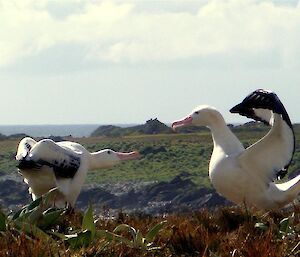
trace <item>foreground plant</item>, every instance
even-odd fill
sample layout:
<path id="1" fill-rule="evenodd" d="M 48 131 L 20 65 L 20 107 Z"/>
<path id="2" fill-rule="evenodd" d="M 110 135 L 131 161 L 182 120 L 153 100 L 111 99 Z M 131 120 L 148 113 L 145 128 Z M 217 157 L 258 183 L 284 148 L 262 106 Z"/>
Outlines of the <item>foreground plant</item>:
<path id="1" fill-rule="evenodd" d="M 79 212 L 66 216 L 65 211 L 47 207 L 50 200 L 55 194 L 55 190 L 23 207 L 18 211 L 7 216 L 0 211 L 0 256 L 31 256 L 35 257 L 48 256 L 157 256 L 208 256 L 212 257 L 231 256 L 272 256 L 277 257 L 294 255 L 299 257 L 300 251 L 299 235 L 300 227 L 300 208 L 292 211 L 284 211 L 276 213 L 250 213 L 244 209 L 237 207 L 220 208 L 214 212 L 203 210 L 192 214 L 170 215 L 166 217 L 158 217 L 130 215 L 123 215 L 115 219 L 95 219 L 91 205 L 83 214 Z"/>
<path id="2" fill-rule="evenodd" d="M 95 239 L 96 229 L 95 222 L 93 218 L 93 212 L 91 204 L 83 217 L 81 228 L 74 230 L 72 229 L 74 233 L 70 234 L 64 234 L 56 232 L 52 232 L 53 235 L 63 240 L 70 245 L 71 248 L 76 249 L 89 246 L 94 240 Z"/>
<path id="3" fill-rule="evenodd" d="M 52 234 L 58 237 L 68 243 L 72 249 L 78 249 L 83 247 L 87 247 L 97 240 L 102 239 L 108 244 L 115 242 L 124 244 L 131 248 L 144 250 L 148 251 L 157 250 L 161 248 L 153 246 L 153 242 L 159 231 L 163 228 L 167 221 L 162 221 L 155 225 L 147 232 L 144 237 L 141 231 L 127 224 L 120 224 L 111 232 L 107 230 L 96 229 L 97 220 L 94 220 L 93 215 L 93 210 L 91 204 L 88 209 L 85 213 L 82 221 L 81 228 L 74 230 L 74 233 L 70 234 L 64 234 L 53 232 Z M 131 235 L 131 239 L 128 238 L 118 233 L 120 232 L 129 232 Z"/>
<path id="4" fill-rule="evenodd" d="M 162 221 L 155 225 L 147 232 L 145 236 L 144 237 L 140 230 L 126 224 L 121 224 L 116 227 L 110 235 L 117 239 L 118 241 L 123 243 L 132 248 L 150 251 L 162 249 L 159 247 L 153 246 L 155 237 L 157 236 L 160 231 L 165 225 L 168 221 Z M 123 232 L 125 231 L 130 233 L 131 237 L 131 239 L 129 239 L 124 236 L 118 234 L 116 233 Z"/>
<path id="5" fill-rule="evenodd" d="M 1 212 L 0 215 L 0 231 L 6 231 L 12 229 L 16 230 L 20 234 L 24 233 L 28 236 L 46 240 L 53 240 L 48 233 L 47 229 L 52 226 L 56 224 L 60 217 L 64 214 L 65 210 L 49 207 L 49 204 L 56 195 L 59 189 L 55 188 L 45 194 L 29 204 L 28 204 L 23 207 L 18 211 L 7 216 Z"/>
<path id="6" fill-rule="evenodd" d="M 277 231 L 277 235 L 278 239 L 284 240 L 286 238 L 293 238 L 297 235 L 296 228 L 297 226 L 294 225 L 295 214 L 294 212 L 290 215 L 280 220 L 278 226 Z M 262 231 L 266 231 L 269 229 L 269 225 L 264 223 L 265 222 L 258 222 L 255 224 L 255 228 L 259 229 Z"/>

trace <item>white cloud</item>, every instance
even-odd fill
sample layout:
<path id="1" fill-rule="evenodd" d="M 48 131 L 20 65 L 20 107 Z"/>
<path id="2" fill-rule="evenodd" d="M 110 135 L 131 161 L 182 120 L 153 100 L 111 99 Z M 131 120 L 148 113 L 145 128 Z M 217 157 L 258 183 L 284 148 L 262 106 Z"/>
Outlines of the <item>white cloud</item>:
<path id="1" fill-rule="evenodd" d="M 160 61 L 166 61 L 189 58 L 198 58 L 216 55 L 233 54 L 237 52 L 243 52 L 249 55 L 260 53 L 272 53 L 281 55 L 283 65 L 299 65 L 296 55 L 299 56 L 300 48 L 300 5 L 295 6 L 277 5 L 270 1 L 238 0 L 216 1 L 207 1 L 198 6 L 195 12 L 183 11 L 165 8 L 163 12 L 150 12 L 145 9 L 141 8 L 141 2 L 131 1 L 121 1 L 79 0 L 75 1 L 67 0 L 61 1 L 39 0 L 0 0 L 0 66 L 8 65 L 21 58 L 37 55 L 44 50 L 66 44 L 82 45 L 86 50 L 86 58 L 116 63 L 123 62 Z M 75 11 L 71 9 L 69 13 L 59 20 L 49 10 L 49 4 L 57 10 L 62 6 L 81 5 Z M 177 4 L 186 5 L 193 4 L 189 1 L 176 1 Z M 172 6 L 172 0 L 168 4 Z"/>

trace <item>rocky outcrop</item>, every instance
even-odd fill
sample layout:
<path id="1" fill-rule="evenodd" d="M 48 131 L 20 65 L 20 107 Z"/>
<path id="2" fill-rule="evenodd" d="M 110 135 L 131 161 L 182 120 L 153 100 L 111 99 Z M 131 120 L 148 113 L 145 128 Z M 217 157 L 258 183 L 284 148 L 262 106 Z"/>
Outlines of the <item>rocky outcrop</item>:
<path id="1" fill-rule="evenodd" d="M 163 123 L 161 122 L 156 118 L 154 119 L 147 120 L 145 124 L 132 127 L 131 126 L 131 130 L 135 131 L 141 134 L 165 134 L 172 133 L 172 129 Z"/>
<path id="2" fill-rule="evenodd" d="M 192 182 L 190 178 L 186 176 L 189 173 L 183 173 L 168 182 L 160 182 L 145 186 L 137 190 L 130 188 L 122 194 L 118 195 L 113 194 L 113 190 L 108 192 L 102 188 L 83 189 L 83 191 L 79 197 L 77 204 L 78 208 L 86 208 L 88 202 L 91 202 L 95 208 L 100 209 L 104 206 L 111 209 L 121 209 L 127 212 L 140 212 L 150 214 L 155 214 L 179 212 L 195 210 L 202 208 L 213 208 L 219 206 L 229 205 L 231 203 L 216 193 L 215 190 L 206 188 L 200 188 Z"/>
<path id="3" fill-rule="evenodd" d="M 28 192 L 28 188 L 26 184 L 24 183 L 19 182 L 12 179 L 7 179 L 3 180 L 0 180 L 0 206 L 5 209 L 12 210 L 18 208 L 18 206 L 24 205 L 30 202 L 31 198 Z"/>
<path id="4" fill-rule="evenodd" d="M 0 133 L 0 141 L 11 139 L 20 139 L 26 137 L 27 135 L 23 133 L 14 134 L 7 136 Z"/>
<path id="5" fill-rule="evenodd" d="M 105 136 L 112 137 L 133 135 L 140 134 L 166 134 L 173 133 L 172 129 L 168 126 L 157 119 L 157 118 L 148 120 L 145 124 L 141 125 L 134 126 L 128 127 L 122 127 L 111 125 L 106 125 L 98 127 L 94 132 L 92 132 L 91 136 Z M 251 121 L 244 124 L 239 125 L 227 124 L 231 129 L 236 132 L 248 131 L 249 130 L 259 132 L 265 132 L 270 128 L 262 122 Z M 181 129 L 176 132 L 181 133 L 192 133 L 203 132 L 208 131 L 208 128 L 204 127 L 193 126 L 189 126 Z M 294 124 L 294 128 L 299 128 L 300 126 L 299 124 Z"/>
<path id="6" fill-rule="evenodd" d="M 8 137 L 0 133 L 0 141 L 8 139 L 6 138 Z"/>
<path id="7" fill-rule="evenodd" d="M 172 129 L 163 123 L 161 122 L 156 118 L 154 119 L 147 120 L 145 124 L 141 125 L 134 126 L 128 127 L 124 127 L 124 128 L 112 125 L 107 125 L 98 127 L 94 132 L 92 132 L 91 136 L 111 136 L 109 137 L 124 136 L 140 134 L 165 134 L 172 133 Z"/>
<path id="8" fill-rule="evenodd" d="M 98 127 L 96 130 L 91 133 L 92 138 L 93 137 L 98 136 L 105 136 L 114 137 L 123 135 L 127 133 L 125 130 L 127 129 L 118 126 L 110 125 L 105 125 Z"/>
<path id="9" fill-rule="evenodd" d="M 131 183 L 131 186 L 122 186 L 122 191 L 116 189 L 116 185 L 113 184 L 104 186 L 85 186 L 80 195 L 76 204 L 76 208 L 86 209 L 89 203 L 92 203 L 94 209 L 100 210 L 104 207 L 108 209 L 117 211 L 122 209 L 125 212 L 136 212 L 150 214 L 172 213 L 189 211 L 204 208 L 213 208 L 217 206 L 221 206 L 230 204 L 229 202 L 217 194 L 213 189 L 205 188 L 200 188 L 191 181 L 187 172 L 182 173 L 170 181 L 156 183 L 137 185 L 138 183 Z M 16 181 L 12 179 L 0 180 L 0 205 L 3 209 L 10 210 L 16 209 L 20 206 L 30 202 L 31 198 L 28 192 L 28 188 L 26 184 L 20 181 Z"/>

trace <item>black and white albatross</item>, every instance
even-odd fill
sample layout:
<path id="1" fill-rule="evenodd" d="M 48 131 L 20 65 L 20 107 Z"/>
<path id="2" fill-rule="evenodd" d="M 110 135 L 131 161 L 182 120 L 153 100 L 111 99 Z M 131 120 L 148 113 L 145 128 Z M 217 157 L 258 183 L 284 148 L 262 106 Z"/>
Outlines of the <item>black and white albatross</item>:
<path id="1" fill-rule="evenodd" d="M 209 176 L 211 181 L 217 192 L 236 204 L 244 203 L 248 206 L 269 210 L 281 208 L 292 201 L 300 192 L 300 175 L 286 182 L 278 183 L 277 179 L 282 177 L 286 174 L 295 150 L 295 137 L 291 121 L 283 105 L 277 95 L 273 92 L 261 89 L 253 92 L 249 95 L 239 104 L 233 107 L 230 112 L 239 114 L 256 120 L 265 122 L 271 126 L 270 131 L 261 139 L 246 149 L 228 127 L 219 111 L 210 106 L 202 106 L 198 107 L 187 117 L 172 124 L 173 129 L 177 129 L 181 127 L 191 125 L 206 126 L 210 128 L 212 135 L 214 145 L 212 154 L 209 165 Z"/>
<path id="2" fill-rule="evenodd" d="M 111 167 L 123 161 L 136 159 L 140 157 L 139 153 L 135 151 L 127 153 L 117 152 L 110 149 L 106 149 L 91 153 L 78 143 L 67 141 L 58 142 L 48 139 L 44 139 L 37 142 L 29 136 L 21 140 L 18 146 L 16 157 L 18 163 L 17 167 L 24 178 L 24 182 L 28 184 L 33 200 L 47 192 L 51 189 L 57 187 L 59 192 L 58 196 L 55 199 L 55 206 L 59 207 L 63 207 L 67 204 L 73 209 L 79 195 L 87 173 L 87 171 L 102 168 L 106 168 Z"/>

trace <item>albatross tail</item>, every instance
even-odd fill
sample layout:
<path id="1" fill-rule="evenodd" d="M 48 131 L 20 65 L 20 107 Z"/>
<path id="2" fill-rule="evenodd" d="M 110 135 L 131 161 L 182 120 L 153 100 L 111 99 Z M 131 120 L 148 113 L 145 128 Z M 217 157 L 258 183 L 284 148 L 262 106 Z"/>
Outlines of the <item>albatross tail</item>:
<path id="1" fill-rule="evenodd" d="M 283 206 L 287 204 L 297 197 L 300 192 L 300 175 L 299 175 L 294 178 L 289 180 L 289 181 L 283 183 L 273 184 L 273 186 L 271 189 L 271 197 L 273 197 L 275 201 L 276 202 L 280 205 Z"/>

